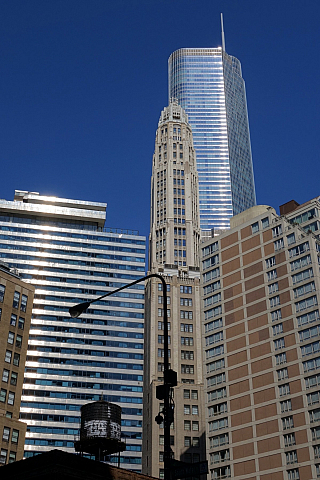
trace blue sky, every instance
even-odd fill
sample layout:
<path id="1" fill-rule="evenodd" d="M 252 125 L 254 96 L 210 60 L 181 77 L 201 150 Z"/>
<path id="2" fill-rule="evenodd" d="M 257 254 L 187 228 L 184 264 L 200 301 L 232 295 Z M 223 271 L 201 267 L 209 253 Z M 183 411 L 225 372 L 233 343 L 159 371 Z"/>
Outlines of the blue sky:
<path id="1" fill-rule="evenodd" d="M 168 104 L 167 81 L 167 59 L 174 50 L 184 47 L 215 47 L 221 45 L 219 13 L 223 11 L 227 53 L 240 59 L 246 84 L 255 178 L 258 203 L 276 207 L 293 198 L 300 203 L 319 195 L 320 151 L 320 66 L 319 57 L 320 35 L 320 2 L 316 0 L 128 0 L 2 0 L 1 5 L 0 30 L 0 103 L 2 112 L 0 130 L 0 153 L 2 169 L 1 198 L 13 199 L 14 189 L 37 191 L 44 194 L 108 203 L 107 226 L 136 229 L 146 236 L 149 230 L 150 180 L 155 133 L 161 109 Z"/>

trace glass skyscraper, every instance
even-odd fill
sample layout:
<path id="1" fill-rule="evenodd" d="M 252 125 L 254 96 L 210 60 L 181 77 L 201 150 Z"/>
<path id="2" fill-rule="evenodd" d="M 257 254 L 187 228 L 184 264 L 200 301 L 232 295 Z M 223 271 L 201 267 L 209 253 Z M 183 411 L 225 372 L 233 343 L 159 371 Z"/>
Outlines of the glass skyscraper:
<path id="1" fill-rule="evenodd" d="M 199 180 L 200 224 L 202 230 L 229 228 L 229 218 L 256 204 L 245 88 L 239 60 L 229 55 L 221 48 L 204 48 L 202 49 L 179 49 L 169 57 L 169 98 L 176 98 L 187 114 L 193 132 L 194 146 L 196 151 Z"/>
<path id="2" fill-rule="evenodd" d="M 71 305 L 94 298 L 144 276 L 145 272 L 145 237 L 139 236 L 137 232 L 119 231 L 105 228 L 106 204 L 42 196 L 35 192 L 16 191 L 14 201 L 0 200 L 0 257 L 19 271 L 22 279 L 36 287 L 20 413 L 21 419 L 27 423 L 25 457 L 56 448 L 73 452 L 73 442 L 78 432 L 81 404 L 102 399 L 122 406 L 122 433 L 127 448 L 121 455 L 121 467 L 141 471 L 143 356 L 144 307 L 144 284 L 138 284 L 100 302 L 96 303 L 77 319 L 71 319 L 68 310 Z"/>

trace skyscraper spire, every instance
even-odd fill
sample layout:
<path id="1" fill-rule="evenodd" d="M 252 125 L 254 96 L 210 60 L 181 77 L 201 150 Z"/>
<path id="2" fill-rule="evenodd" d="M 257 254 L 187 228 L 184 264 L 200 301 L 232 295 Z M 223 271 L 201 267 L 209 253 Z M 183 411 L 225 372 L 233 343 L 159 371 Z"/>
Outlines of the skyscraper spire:
<path id="1" fill-rule="evenodd" d="M 222 45 L 222 50 L 225 51 L 225 37 L 224 32 L 223 17 L 223 13 L 221 13 L 221 29 Z"/>

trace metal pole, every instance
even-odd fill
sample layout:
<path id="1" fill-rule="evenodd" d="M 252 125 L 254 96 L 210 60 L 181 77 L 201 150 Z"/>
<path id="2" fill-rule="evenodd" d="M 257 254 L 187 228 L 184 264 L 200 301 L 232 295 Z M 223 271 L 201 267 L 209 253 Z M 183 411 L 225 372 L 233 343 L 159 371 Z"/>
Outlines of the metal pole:
<path id="1" fill-rule="evenodd" d="M 163 298 L 163 302 L 164 343 L 164 408 L 163 416 L 164 418 L 164 480 L 170 480 L 170 460 L 171 456 L 170 437 L 170 426 L 172 417 L 170 409 L 170 396 L 169 371 L 168 325 L 167 302 L 167 286 L 165 280 L 160 274 L 152 273 L 135 281 L 125 285 L 117 289 L 107 293 L 93 300 L 76 305 L 70 308 L 69 312 L 71 316 L 76 317 L 80 316 L 91 304 L 103 299 L 104 298 L 120 291 L 150 278 L 157 278 L 162 282 Z"/>
<path id="2" fill-rule="evenodd" d="M 163 304 L 164 310 L 163 314 L 164 330 L 164 480 L 170 480 L 170 459 L 171 455 L 170 438 L 170 426 L 171 422 L 170 401 L 170 386 L 168 383 L 169 359 L 168 325 L 167 298 L 167 287 L 164 278 L 160 276 L 162 282 L 163 294 Z"/>

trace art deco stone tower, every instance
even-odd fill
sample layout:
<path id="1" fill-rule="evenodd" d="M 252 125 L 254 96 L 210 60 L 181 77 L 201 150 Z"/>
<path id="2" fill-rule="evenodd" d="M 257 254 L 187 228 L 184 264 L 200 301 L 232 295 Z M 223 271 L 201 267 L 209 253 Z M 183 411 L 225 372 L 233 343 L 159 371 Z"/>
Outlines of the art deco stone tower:
<path id="1" fill-rule="evenodd" d="M 167 284 L 168 300 L 170 365 L 178 374 L 178 386 L 174 388 L 175 413 L 172 428 L 171 446 L 176 460 L 196 462 L 203 459 L 205 454 L 203 401 L 202 351 L 201 344 L 200 300 L 198 248 L 200 237 L 198 197 L 198 179 L 192 133 L 187 116 L 182 108 L 173 100 L 161 113 L 156 137 L 151 184 L 151 231 L 149 239 L 149 273 L 163 273 Z M 143 472 L 156 477 L 163 477 L 163 425 L 157 425 L 154 419 L 162 407 L 155 394 L 156 386 L 163 381 L 163 299 L 161 283 L 154 278 L 146 283 L 144 393 L 143 462 Z"/>

